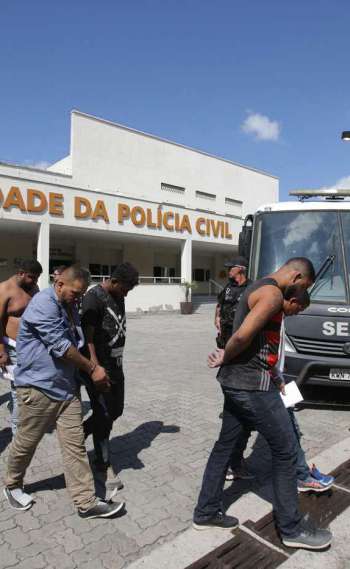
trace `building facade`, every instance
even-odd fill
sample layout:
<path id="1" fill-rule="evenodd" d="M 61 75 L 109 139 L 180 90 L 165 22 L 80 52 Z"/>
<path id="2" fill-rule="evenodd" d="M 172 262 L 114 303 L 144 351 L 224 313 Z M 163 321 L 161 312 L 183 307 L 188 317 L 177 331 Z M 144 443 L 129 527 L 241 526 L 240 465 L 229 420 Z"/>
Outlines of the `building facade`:
<path id="1" fill-rule="evenodd" d="M 177 310 L 184 297 L 184 282 L 197 281 L 196 293 L 206 294 L 225 282 L 224 262 L 237 252 L 239 232 L 245 215 L 256 210 L 260 204 L 278 201 L 278 181 L 275 177 L 187 147 L 72 110 L 70 154 L 45 170 L 0 163 L 0 233 L 2 248 L 0 255 L 0 281 L 13 274 L 16 263 L 20 258 L 37 256 L 44 269 L 40 282 L 41 287 L 47 286 L 54 266 L 78 262 L 89 268 L 95 281 L 101 280 L 121 261 L 131 261 L 140 271 L 140 284 L 127 299 L 127 310 Z"/>

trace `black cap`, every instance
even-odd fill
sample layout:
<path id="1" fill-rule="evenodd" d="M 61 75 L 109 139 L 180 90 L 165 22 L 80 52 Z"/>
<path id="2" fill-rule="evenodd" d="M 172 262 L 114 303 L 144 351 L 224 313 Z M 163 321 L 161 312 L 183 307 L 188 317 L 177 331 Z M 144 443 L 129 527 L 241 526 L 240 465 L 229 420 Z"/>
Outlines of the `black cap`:
<path id="1" fill-rule="evenodd" d="M 245 258 L 241 256 L 238 256 L 231 259 L 231 260 L 224 263 L 224 267 L 228 268 L 237 267 L 241 267 L 247 269 L 248 267 L 248 263 L 246 259 Z"/>

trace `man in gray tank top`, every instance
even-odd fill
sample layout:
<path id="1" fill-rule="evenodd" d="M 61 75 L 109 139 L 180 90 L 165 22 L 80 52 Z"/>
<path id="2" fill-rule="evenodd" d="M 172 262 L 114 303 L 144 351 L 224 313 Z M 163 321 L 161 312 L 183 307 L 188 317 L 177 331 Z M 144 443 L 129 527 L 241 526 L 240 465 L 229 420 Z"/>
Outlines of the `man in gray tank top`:
<path id="1" fill-rule="evenodd" d="M 306 289 L 315 281 L 315 272 L 312 264 L 307 258 L 292 258 L 274 273 L 265 278 L 255 282 L 247 288 L 236 311 L 232 335 L 224 350 L 218 350 L 207 358 L 209 367 L 219 367 L 218 379 L 224 393 L 224 408 L 221 432 L 208 460 L 197 505 L 194 512 L 194 528 L 201 529 L 216 527 L 231 529 L 239 525 L 237 519 L 222 512 L 221 505 L 226 472 L 232 455 L 243 429 L 257 430 L 268 443 L 272 456 L 272 479 L 274 494 L 274 514 L 282 541 L 286 546 L 316 550 L 328 547 L 332 537 L 328 530 L 317 529 L 301 516 L 298 507 L 296 464 L 297 451 L 295 434 L 278 389 L 271 379 L 271 372 L 278 359 L 278 351 L 283 303 L 283 294 L 287 287 L 296 284 Z"/>

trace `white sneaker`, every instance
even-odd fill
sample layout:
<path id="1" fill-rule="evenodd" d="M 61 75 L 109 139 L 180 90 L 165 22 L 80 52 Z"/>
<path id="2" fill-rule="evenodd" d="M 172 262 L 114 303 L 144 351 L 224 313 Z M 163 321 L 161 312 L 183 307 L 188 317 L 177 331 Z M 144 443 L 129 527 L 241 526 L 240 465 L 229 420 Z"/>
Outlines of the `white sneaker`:
<path id="1" fill-rule="evenodd" d="M 10 490 L 9 488 L 5 487 L 3 490 L 4 495 L 11 507 L 17 510 L 23 510 L 21 511 L 27 510 L 33 505 L 34 501 L 31 495 L 27 494 L 20 488 Z"/>

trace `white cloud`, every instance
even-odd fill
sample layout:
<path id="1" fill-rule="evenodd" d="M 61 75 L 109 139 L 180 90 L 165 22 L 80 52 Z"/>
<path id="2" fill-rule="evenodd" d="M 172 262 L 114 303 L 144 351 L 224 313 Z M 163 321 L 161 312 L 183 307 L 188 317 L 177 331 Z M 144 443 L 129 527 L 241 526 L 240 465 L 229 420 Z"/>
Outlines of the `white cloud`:
<path id="1" fill-rule="evenodd" d="M 305 240 L 308 240 L 310 244 L 310 238 L 315 232 L 319 230 L 322 220 L 321 214 L 314 212 L 314 215 L 305 224 L 305 215 L 301 214 L 297 215 L 294 219 L 289 225 L 285 236 L 283 239 L 283 243 L 285 247 L 289 247 Z M 314 246 L 315 242 L 312 243 L 311 250 Z"/>
<path id="2" fill-rule="evenodd" d="M 46 170 L 50 163 L 46 161 L 37 161 L 26 160 L 25 163 L 26 165 L 34 168 Z"/>
<path id="3" fill-rule="evenodd" d="M 323 187 L 322 189 L 350 189 L 350 175 L 341 178 L 332 185 Z"/>
<path id="4" fill-rule="evenodd" d="M 273 141 L 277 141 L 279 138 L 281 127 L 280 122 L 272 120 L 268 117 L 259 113 L 252 113 L 250 112 L 247 117 L 243 122 L 241 126 L 242 131 L 248 134 L 253 134 L 256 140 Z"/>

